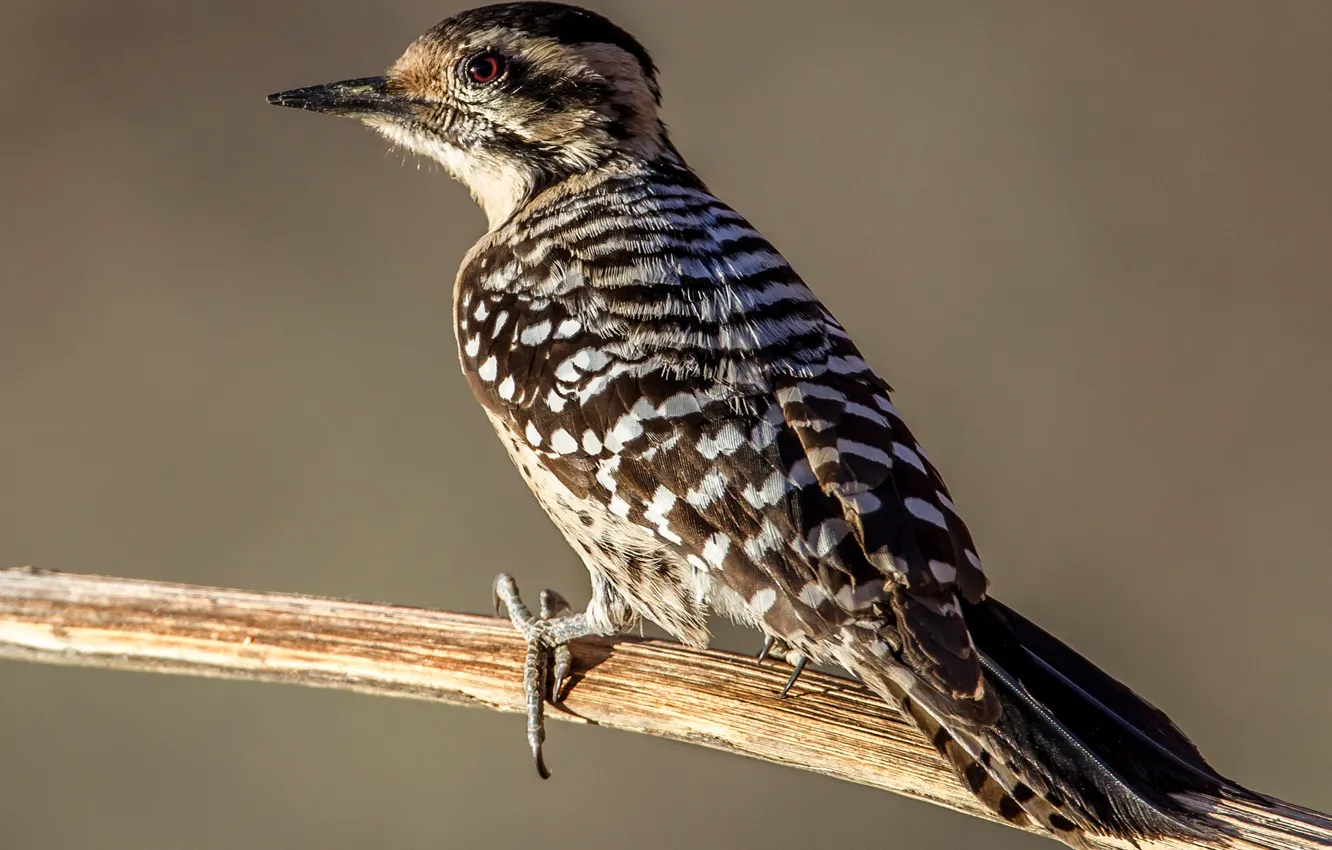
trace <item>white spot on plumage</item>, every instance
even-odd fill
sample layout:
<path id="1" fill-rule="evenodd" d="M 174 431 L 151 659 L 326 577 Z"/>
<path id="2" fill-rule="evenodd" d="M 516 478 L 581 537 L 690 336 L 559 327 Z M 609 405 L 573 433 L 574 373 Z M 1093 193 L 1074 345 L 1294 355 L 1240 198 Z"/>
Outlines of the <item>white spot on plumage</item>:
<path id="1" fill-rule="evenodd" d="M 948 526 L 945 516 L 934 504 L 919 498 L 909 498 L 904 501 L 905 508 L 917 518 L 947 530 Z"/>
<path id="2" fill-rule="evenodd" d="M 465 352 L 468 357 L 475 357 L 479 352 L 481 338 L 479 334 L 469 339 L 465 347 Z"/>
<path id="3" fill-rule="evenodd" d="M 552 324 L 548 319 L 529 326 L 522 331 L 519 337 L 519 341 L 525 345 L 537 345 L 546 341 L 550 335 L 552 328 Z"/>
<path id="4" fill-rule="evenodd" d="M 553 412 L 559 413 L 563 411 L 567 403 L 567 399 L 563 396 L 559 394 L 557 390 L 552 389 L 547 396 L 546 403 L 549 409 Z"/>
<path id="5" fill-rule="evenodd" d="M 580 322 L 574 319 L 564 319 L 556 329 L 554 338 L 558 340 L 568 339 L 580 332 L 582 326 Z"/>
<path id="6" fill-rule="evenodd" d="M 617 494 L 611 497 L 608 507 L 609 511 L 613 514 L 622 518 L 627 518 L 630 511 L 630 506 Z"/>
<path id="7" fill-rule="evenodd" d="M 692 506 L 700 510 L 706 509 L 718 501 L 725 493 L 727 480 L 720 470 L 714 468 L 709 471 L 698 485 L 686 493 L 685 501 Z"/>
<path id="8" fill-rule="evenodd" d="M 805 397 L 827 400 L 836 402 L 845 405 L 848 401 L 847 396 L 841 391 L 823 384 L 807 382 L 803 382 L 797 385 L 800 393 Z"/>
<path id="9" fill-rule="evenodd" d="M 626 413 L 620 417 L 613 429 L 606 436 L 604 442 L 607 449 L 613 452 L 618 452 L 622 450 L 625 443 L 632 441 L 643 434 L 643 427 L 641 422 L 633 413 Z"/>
<path id="10" fill-rule="evenodd" d="M 681 434 L 675 433 L 662 442 L 654 444 L 641 455 L 642 459 L 647 462 L 653 461 L 659 453 L 668 452 L 676 446 L 681 438 Z"/>
<path id="11" fill-rule="evenodd" d="M 982 564 L 977 554 L 973 551 L 969 549 L 965 549 L 965 555 L 969 562 L 976 570 L 983 570 Z"/>
<path id="12" fill-rule="evenodd" d="M 752 483 L 746 485 L 742 493 L 743 498 L 754 508 L 761 508 L 775 504 L 782 499 L 787 490 L 787 478 L 784 472 L 779 470 L 772 473 L 759 488 L 755 488 Z"/>
<path id="13" fill-rule="evenodd" d="M 891 427 L 891 422 L 887 418 L 878 412 L 864 405 L 853 402 L 848 402 L 844 405 L 844 409 L 847 414 L 853 415 L 873 422 L 884 427 Z"/>
<path id="14" fill-rule="evenodd" d="M 887 453 L 876 447 L 853 441 L 844 439 L 838 441 L 838 450 L 844 454 L 853 454 L 871 461 L 887 468 L 891 468 L 892 462 L 891 458 Z"/>
<path id="15" fill-rule="evenodd" d="M 852 611 L 863 610 L 883 598 L 884 580 L 874 580 L 860 583 L 854 587 L 848 583 L 839 588 L 834 598 L 840 606 L 847 610 Z"/>
<path id="16" fill-rule="evenodd" d="M 701 408 L 697 396 L 691 392 L 680 392 L 671 397 L 660 405 L 656 412 L 660 416 L 666 418 L 677 418 L 700 412 Z"/>
<path id="17" fill-rule="evenodd" d="M 936 500 L 947 509 L 956 515 L 958 515 L 958 510 L 956 506 L 948 496 L 948 495 L 941 491 L 936 491 Z"/>
<path id="18" fill-rule="evenodd" d="M 601 461 L 598 465 L 598 470 L 595 477 L 608 493 L 615 493 L 619 484 L 615 476 L 621 462 L 621 456 L 614 455 Z"/>
<path id="19" fill-rule="evenodd" d="M 669 523 L 667 515 L 674 506 L 678 499 L 675 493 L 662 485 L 655 492 L 651 501 L 646 504 L 644 515 L 645 519 L 654 524 L 658 534 L 669 541 L 678 544 L 682 543 L 680 536 L 669 528 Z"/>
<path id="20" fill-rule="evenodd" d="M 743 548 L 750 559 L 757 563 L 763 560 L 766 553 L 780 549 L 785 541 L 785 537 L 779 528 L 770 520 L 765 518 L 757 534 L 745 541 Z"/>
<path id="21" fill-rule="evenodd" d="M 802 488 L 813 485 L 817 483 L 817 478 L 814 473 L 810 462 L 808 458 L 801 458 L 793 465 L 788 473 L 788 477 L 794 487 L 798 488 Z"/>
<path id="22" fill-rule="evenodd" d="M 956 567 L 951 564 L 942 561 L 934 560 L 929 560 L 929 566 L 930 570 L 938 582 L 942 584 L 947 584 L 952 582 L 956 578 L 957 572 Z"/>
<path id="23" fill-rule="evenodd" d="M 500 385 L 498 389 L 499 396 L 504 400 L 512 400 L 516 390 L 516 382 L 512 376 L 508 376 Z"/>
<path id="24" fill-rule="evenodd" d="M 583 372 L 595 372 L 601 370 L 610 362 L 610 358 L 600 349 L 590 347 L 579 350 L 570 359 L 575 367 Z"/>
<path id="25" fill-rule="evenodd" d="M 897 410 L 887 396 L 883 395 L 875 395 L 874 401 L 877 406 L 886 413 L 900 420 L 901 418 Z"/>
<path id="26" fill-rule="evenodd" d="M 800 601 L 809 606 L 816 608 L 829 598 L 827 592 L 816 582 L 808 582 L 802 588 L 799 594 Z"/>
<path id="27" fill-rule="evenodd" d="M 476 309 L 473 316 L 477 321 L 482 321 L 489 316 L 489 307 L 485 300 L 483 299 L 478 301 Z"/>
<path id="28" fill-rule="evenodd" d="M 730 539 L 725 535 L 719 532 L 712 535 L 705 544 L 701 553 L 705 562 L 715 569 L 721 568 L 730 546 Z"/>
<path id="29" fill-rule="evenodd" d="M 589 381 L 577 391 L 580 403 L 586 404 L 591 399 L 599 395 L 610 385 L 612 378 L 608 375 L 600 375 Z M 577 380 L 577 377 L 566 379 L 572 381 Z M 573 374 L 577 375 L 576 370 Z"/>
<path id="30" fill-rule="evenodd" d="M 829 357 L 827 364 L 832 372 L 839 374 L 848 375 L 861 374 L 870 371 L 870 367 L 862 358 L 854 356 L 846 357 Z"/>
<path id="31" fill-rule="evenodd" d="M 592 429 L 585 430 L 582 440 L 582 446 L 585 453 L 595 456 L 601 453 L 603 446 L 601 441 Z"/>
<path id="32" fill-rule="evenodd" d="M 775 603 L 777 598 L 776 590 L 772 588 L 765 588 L 755 593 L 749 601 L 749 606 L 756 614 L 761 615 L 770 610 Z"/>
<path id="33" fill-rule="evenodd" d="M 645 517 L 654 522 L 666 522 L 665 516 L 679 499 L 669 488 L 659 485 L 651 500 L 645 503 Z"/>
<path id="34" fill-rule="evenodd" d="M 647 397 L 641 397 L 633 406 L 629 412 L 636 418 L 640 420 L 651 420 L 659 418 L 658 409 Z"/>
<path id="35" fill-rule="evenodd" d="M 871 492 L 865 491 L 843 497 L 849 502 L 856 513 L 864 516 L 878 510 L 881 505 L 881 500 Z"/>
<path id="36" fill-rule="evenodd" d="M 756 251 L 745 253 L 729 253 L 722 255 L 726 268 L 730 274 L 739 279 L 751 277 L 756 274 L 774 267 L 785 265 L 784 259 L 772 249 L 761 249 Z"/>
<path id="37" fill-rule="evenodd" d="M 893 443 L 893 454 L 900 459 L 908 463 L 917 468 L 920 472 L 928 474 L 923 461 L 915 451 L 901 443 Z"/>
<path id="38" fill-rule="evenodd" d="M 578 381 L 581 375 L 571 359 L 566 359 L 559 364 L 555 372 L 555 377 L 560 381 L 570 383 Z"/>
<path id="39" fill-rule="evenodd" d="M 478 370 L 478 376 L 483 380 L 487 382 L 492 382 L 497 376 L 498 365 L 496 356 L 492 355 L 484 362 Z"/>
<path id="40" fill-rule="evenodd" d="M 816 557 L 823 558 L 830 554 L 850 532 L 850 528 L 843 518 L 834 517 L 824 521 L 809 532 L 806 542 L 810 550 Z"/>
<path id="41" fill-rule="evenodd" d="M 533 422 L 529 421 L 526 426 L 525 433 L 526 438 L 531 445 L 538 446 L 542 444 L 542 438 L 540 433 Z"/>
<path id="42" fill-rule="evenodd" d="M 510 314 L 506 311 L 502 311 L 495 316 L 492 333 L 497 338 L 503 328 L 506 324 Z"/>
<path id="43" fill-rule="evenodd" d="M 750 438 L 751 445 L 756 451 L 761 452 L 768 448 L 779 436 L 780 430 L 773 424 L 763 419 L 751 429 Z"/>
<path id="44" fill-rule="evenodd" d="M 745 434 L 733 423 L 728 423 L 712 435 L 704 435 L 698 442 L 698 451 L 705 459 L 713 460 L 722 455 L 732 455 L 745 443 Z"/>
<path id="45" fill-rule="evenodd" d="M 718 242 L 731 241 L 746 237 L 755 237 L 760 236 L 752 228 L 739 223 L 730 223 L 728 224 L 716 224 L 710 228 L 709 236 Z"/>
<path id="46" fill-rule="evenodd" d="M 561 428 L 552 433 L 550 439 L 552 448 L 561 455 L 568 455 L 577 452 L 579 446 L 577 441 L 565 430 Z"/>

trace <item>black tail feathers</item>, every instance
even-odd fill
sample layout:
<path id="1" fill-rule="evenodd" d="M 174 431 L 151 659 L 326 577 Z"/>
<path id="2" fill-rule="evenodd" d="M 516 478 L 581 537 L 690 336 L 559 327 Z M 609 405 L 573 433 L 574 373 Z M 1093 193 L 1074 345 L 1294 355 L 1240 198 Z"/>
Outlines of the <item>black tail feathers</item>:
<path id="1" fill-rule="evenodd" d="M 1187 737 L 1163 713 L 1045 631 L 998 601 L 986 600 L 976 604 L 963 603 L 964 616 L 983 665 L 987 684 L 1002 704 L 999 720 L 992 725 L 976 726 L 950 710 L 946 698 L 923 687 L 906 688 L 880 677 L 877 689 L 890 692 L 982 801 L 1010 822 L 1023 826 L 1035 822 L 1073 846 L 1087 846 L 1087 835 L 1112 835 L 1132 840 L 1162 837 L 1199 838 L 1217 835 L 1222 829 L 1184 801 L 1188 797 L 1263 799 L 1214 771 Z"/>
<path id="2" fill-rule="evenodd" d="M 1194 745 L 1165 714 L 1054 637 L 1000 602 L 988 600 L 973 605 L 964 603 L 964 615 L 986 671 L 987 681 L 997 689 L 1004 712 L 991 733 L 1002 750 L 1011 750 L 1017 758 L 1030 760 L 1052 785 L 1092 827 L 1125 837 L 1196 836 L 1216 831 L 1181 802 L 1179 795 L 1257 797 L 1214 770 Z"/>

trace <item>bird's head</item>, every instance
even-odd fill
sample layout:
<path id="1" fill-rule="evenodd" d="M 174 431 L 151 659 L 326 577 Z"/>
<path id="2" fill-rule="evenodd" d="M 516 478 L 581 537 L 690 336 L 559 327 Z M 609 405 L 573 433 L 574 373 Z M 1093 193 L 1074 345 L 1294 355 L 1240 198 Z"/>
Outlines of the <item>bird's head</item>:
<path id="1" fill-rule="evenodd" d="M 417 39 L 384 75 L 308 87 L 269 96 L 269 103 L 359 118 L 399 145 L 436 159 L 473 194 L 495 228 L 542 189 L 571 176 L 622 159 L 678 158 L 658 116 L 660 97 L 653 60 L 637 40 L 604 17 L 576 7 L 547 2 L 515 2 L 475 8 L 445 20 Z"/>

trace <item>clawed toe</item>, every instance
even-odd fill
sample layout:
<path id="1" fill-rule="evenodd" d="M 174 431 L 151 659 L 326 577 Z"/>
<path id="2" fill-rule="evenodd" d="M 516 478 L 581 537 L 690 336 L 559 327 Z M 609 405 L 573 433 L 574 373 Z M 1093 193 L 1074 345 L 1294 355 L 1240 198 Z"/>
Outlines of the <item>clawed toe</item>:
<path id="1" fill-rule="evenodd" d="M 559 704 L 562 700 L 562 687 L 571 670 L 572 662 L 572 653 L 567 643 L 561 643 L 554 648 L 553 655 L 554 664 L 551 673 L 549 694 L 551 702 Z M 568 615 L 570 607 L 565 599 L 555 591 L 548 589 L 541 591 L 540 599 L 542 620 L 549 620 Z"/>
<path id="2" fill-rule="evenodd" d="M 789 679 L 778 695 L 785 699 L 807 665 L 808 658 L 792 648 L 784 641 L 774 636 L 768 635 L 765 639 L 764 644 L 757 656 L 757 663 L 761 663 L 771 656 L 785 659 L 789 661 L 793 660 L 794 669 Z"/>
<path id="3" fill-rule="evenodd" d="M 506 610 L 515 627 L 524 637 L 528 644 L 523 677 L 527 711 L 527 735 L 538 773 L 543 778 L 549 778 L 550 772 L 545 765 L 542 747 L 545 739 L 544 718 L 544 703 L 548 696 L 552 702 L 559 702 L 562 684 L 568 676 L 572 665 L 572 654 L 567 641 L 591 634 L 585 614 L 572 614 L 566 600 L 553 590 L 543 590 L 540 595 L 540 616 L 534 616 L 521 599 L 516 583 L 510 575 L 502 574 L 496 578 L 493 589 L 498 613 Z"/>
<path id="4" fill-rule="evenodd" d="M 803 671 L 806 665 L 808 660 L 805 656 L 801 655 L 795 663 L 793 672 L 785 685 L 780 692 L 780 698 L 785 698 Z"/>

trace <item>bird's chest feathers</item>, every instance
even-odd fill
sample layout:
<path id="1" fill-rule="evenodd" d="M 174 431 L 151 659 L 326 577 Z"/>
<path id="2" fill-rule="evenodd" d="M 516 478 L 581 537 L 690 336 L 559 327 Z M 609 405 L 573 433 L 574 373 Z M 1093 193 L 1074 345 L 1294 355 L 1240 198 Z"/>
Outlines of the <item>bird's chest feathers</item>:
<path id="1" fill-rule="evenodd" d="M 711 573 L 691 565 L 686 558 L 647 529 L 613 513 L 599 499 L 573 491 L 549 460 L 533 449 L 523 435 L 515 434 L 506 420 L 489 413 L 493 427 L 526 484 L 592 575 L 593 583 L 613 587 L 636 616 L 649 618 L 689 645 L 706 646 L 708 639 L 705 618 L 713 588 Z"/>

